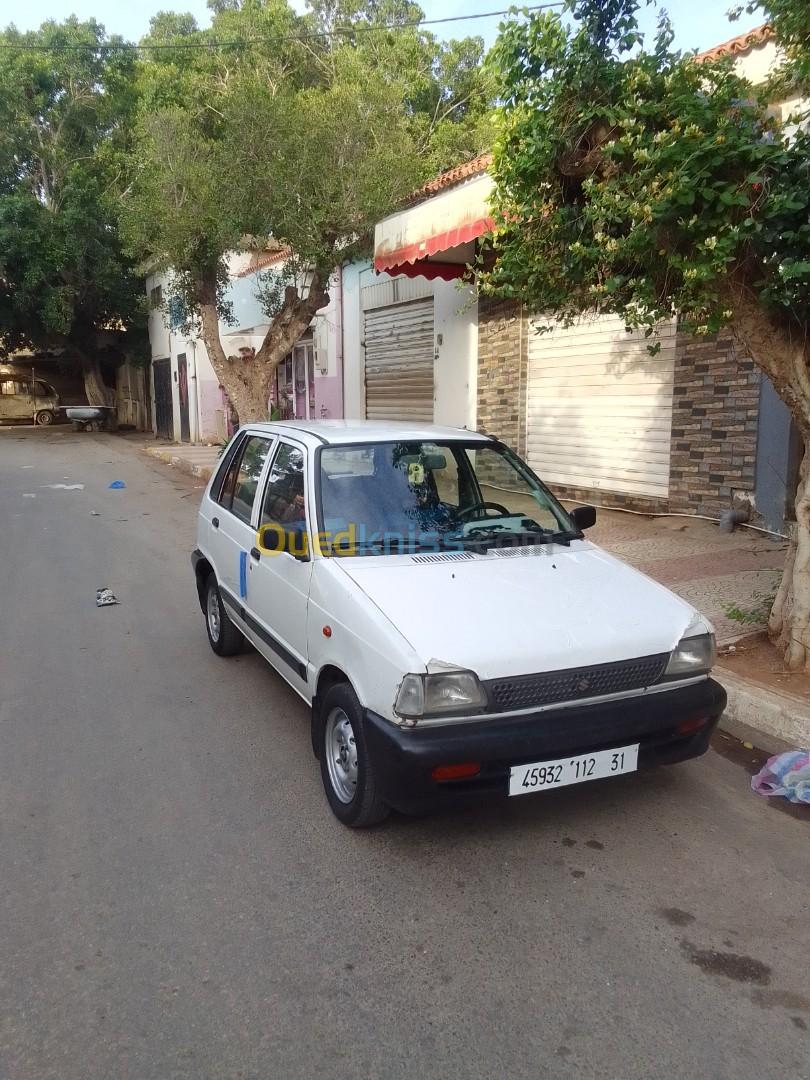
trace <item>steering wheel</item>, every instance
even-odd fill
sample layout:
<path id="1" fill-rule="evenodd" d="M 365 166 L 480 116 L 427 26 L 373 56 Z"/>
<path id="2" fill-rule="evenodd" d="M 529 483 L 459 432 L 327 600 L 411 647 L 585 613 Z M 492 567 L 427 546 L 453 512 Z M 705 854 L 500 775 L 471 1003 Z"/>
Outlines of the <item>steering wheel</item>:
<path id="1" fill-rule="evenodd" d="M 501 515 L 510 516 L 511 512 L 501 504 L 495 502 L 484 501 L 474 504 L 462 510 L 457 511 L 456 516 L 458 521 L 464 521 L 478 510 L 495 510 Z"/>

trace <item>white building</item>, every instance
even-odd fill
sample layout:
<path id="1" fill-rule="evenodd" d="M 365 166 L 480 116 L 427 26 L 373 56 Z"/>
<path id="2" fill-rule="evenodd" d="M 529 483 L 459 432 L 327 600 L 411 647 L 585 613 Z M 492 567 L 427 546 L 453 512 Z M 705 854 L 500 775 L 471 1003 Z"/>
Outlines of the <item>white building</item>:
<path id="1" fill-rule="evenodd" d="M 196 327 L 184 335 L 181 315 L 173 313 L 167 303 L 168 274 L 150 274 L 145 281 L 150 303 L 148 326 L 151 351 L 152 428 L 157 436 L 180 442 L 210 443 L 223 441 L 233 431 L 228 402 Z M 272 399 L 283 418 L 340 417 L 343 412 L 343 393 L 341 371 L 341 278 L 337 274 L 330 284 L 330 303 L 314 317 L 310 329 L 277 370 Z M 236 254 L 229 258 L 230 287 L 227 295 L 235 318 L 234 326 L 220 322 L 220 335 L 226 355 L 237 358 L 259 348 L 270 325 L 256 298 L 256 273 L 270 268 L 284 256 L 266 253 L 260 255 Z"/>

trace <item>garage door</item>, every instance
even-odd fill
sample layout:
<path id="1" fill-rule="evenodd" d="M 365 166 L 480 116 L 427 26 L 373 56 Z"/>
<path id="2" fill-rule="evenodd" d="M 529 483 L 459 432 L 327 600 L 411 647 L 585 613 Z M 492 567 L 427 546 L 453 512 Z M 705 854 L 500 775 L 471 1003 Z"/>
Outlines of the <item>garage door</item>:
<path id="1" fill-rule="evenodd" d="M 548 334 L 537 334 L 532 326 L 528 327 L 527 452 L 530 466 L 547 482 L 610 492 L 657 497 L 668 496 L 675 340 L 675 322 L 660 326 L 661 352 L 651 358 L 642 332 L 627 334 L 621 318 L 602 316 L 567 329 L 556 327 Z"/>
<path id="2" fill-rule="evenodd" d="M 365 311 L 364 319 L 365 351 L 366 414 L 369 419 L 432 421 L 434 404 L 433 297 Z"/>

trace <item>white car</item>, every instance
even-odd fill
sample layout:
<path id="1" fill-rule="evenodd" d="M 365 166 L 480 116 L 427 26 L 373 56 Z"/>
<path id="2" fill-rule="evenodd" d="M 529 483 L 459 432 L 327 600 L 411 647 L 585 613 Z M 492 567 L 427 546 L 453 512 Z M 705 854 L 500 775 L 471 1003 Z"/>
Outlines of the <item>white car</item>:
<path id="1" fill-rule="evenodd" d="M 684 601 L 583 538 L 596 516 L 592 506 L 566 511 L 527 466 L 499 440 L 464 430 L 389 422 L 304 421 L 247 425 L 234 436 L 202 498 L 193 566 L 211 648 L 221 657 L 238 652 L 247 639 L 312 708 L 312 744 L 331 808 L 346 825 L 365 826 L 382 820 L 391 808 L 416 813 L 453 800 L 477 800 L 488 794 L 519 795 L 691 758 L 704 752 L 727 699 L 721 686 L 708 677 L 715 658 L 714 634 L 706 620 Z"/>

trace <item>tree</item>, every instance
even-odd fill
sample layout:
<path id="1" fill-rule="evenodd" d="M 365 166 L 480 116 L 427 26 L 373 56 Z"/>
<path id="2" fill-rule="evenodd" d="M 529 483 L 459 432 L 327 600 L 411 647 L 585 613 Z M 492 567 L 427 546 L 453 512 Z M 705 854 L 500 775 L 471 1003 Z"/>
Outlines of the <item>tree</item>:
<path id="1" fill-rule="evenodd" d="M 406 0 L 311 0 L 312 24 L 316 30 L 333 33 L 351 27 L 353 34 L 343 34 L 381 79 L 394 79 L 403 87 L 404 103 L 416 144 L 428 175 L 444 170 L 490 148 L 494 135 L 492 108 L 494 97 L 494 80 L 484 64 L 484 42 L 479 36 L 441 41 L 429 31 L 416 25 L 425 16 L 419 4 Z M 382 27 L 396 27 L 387 31 Z"/>
<path id="2" fill-rule="evenodd" d="M 127 330 L 131 340 L 138 330 L 142 288 L 131 260 L 122 254 L 117 225 L 117 188 L 121 175 L 120 153 L 133 100 L 132 64 L 125 54 L 108 47 L 116 44 L 97 23 L 69 19 L 63 23 L 47 22 L 37 31 L 22 34 L 11 27 L 0 38 L 0 120 L 0 353 L 27 347 L 41 349 L 60 347 L 80 360 L 88 402 L 109 403 L 99 367 L 97 341 L 100 330 Z"/>
<path id="3" fill-rule="evenodd" d="M 142 106 L 132 155 L 134 179 L 124 206 L 123 223 L 131 251 L 150 258 L 155 269 L 172 270 L 172 289 L 191 318 L 197 318 L 209 357 L 242 422 L 265 417 L 273 373 L 328 298 L 328 279 L 337 265 L 368 252 L 374 224 L 434 168 L 431 146 L 451 156 L 463 150 L 479 125 L 480 102 L 474 96 L 476 45 L 441 49 L 411 26 L 390 32 L 380 24 L 412 22 L 422 11 L 404 0 L 344 6 L 318 5 L 301 17 L 283 0 L 216 1 L 211 30 L 198 31 L 191 22 L 178 27 L 155 20 L 145 44 L 227 43 L 210 49 L 153 49 L 141 70 Z M 250 244 L 260 248 L 269 244 L 288 254 L 282 269 L 259 289 L 271 325 L 253 360 L 229 361 L 219 338 L 219 318 L 228 319 L 226 256 Z M 447 127 L 464 119 L 466 135 L 453 144 Z"/>
<path id="4" fill-rule="evenodd" d="M 640 0 L 570 0 L 571 26 L 557 14 L 541 13 L 505 23 L 491 56 L 502 100 L 493 169 L 496 185 L 496 263 L 481 279 L 482 291 L 521 298 L 533 309 L 569 325 L 584 312 L 611 312 L 623 316 L 629 328 L 644 327 L 655 351 L 655 324 L 676 314 L 687 331 L 708 336 L 728 325 L 744 353 L 752 356 L 788 406 L 806 446 L 795 504 L 797 521 L 784 578 L 770 618 L 771 633 L 784 649 L 786 665 L 793 670 L 808 666 L 810 631 L 810 384 L 807 336 L 810 311 L 810 184 L 807 133 L 790 137 L 766 112 L 764 97 L 734 73 L 731 59 L 703 63 L 673 50 L 671 28 L 664 15 L 651 48 L 645 48 L 635 20 Z M 781 10 L 805 11 L 803 0 L 778 0 Z"/>

